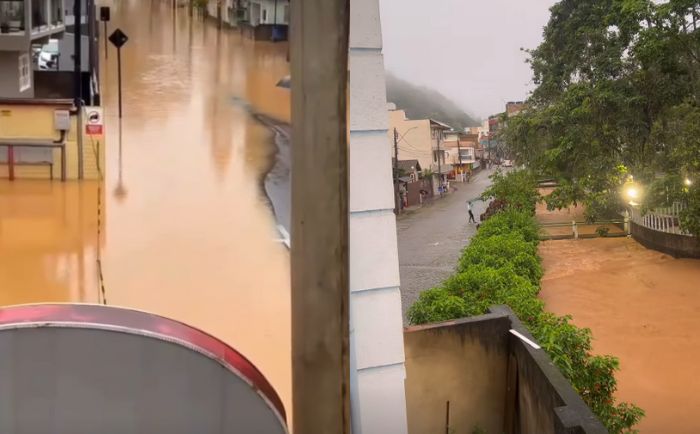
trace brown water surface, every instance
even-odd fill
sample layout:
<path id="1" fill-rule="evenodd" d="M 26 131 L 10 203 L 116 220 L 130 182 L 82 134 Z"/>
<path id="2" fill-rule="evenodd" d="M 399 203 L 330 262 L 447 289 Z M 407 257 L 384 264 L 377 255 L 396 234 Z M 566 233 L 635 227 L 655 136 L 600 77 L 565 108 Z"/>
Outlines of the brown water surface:
<path id="1" fill-rule="evenodd" d="M 548 241 L 539 245 L 545 271 L 540 296 L 546 303 L 546 309 L 558 314 L 572 314 L 576 324 L 592 329 L 594 353 L 609 354 L 619 357 L 621 370 L 616 374 L 619 388 L 617 395 L 620 400 L 635 403 L 647 412 L 639 427 L 641 433 L 670 433 L 679 434 L 700 432 L 700 419 L 696 418 L 700 403 L 700 378 L 698 371 L 700 356 L 700 336 L 697 332 L 700 327 L 700 260 L 677 259 L 643 247 L 631 239 L 626 238 Z"/>
<path id="2" fill-rule="evenodd" d="M 0 305 L 43 302 L 101 302 L 96 263 L 98 244 L 101 250 L 107 304 L 151 311 L 194 325 L 227 341 L 253 361 L 275 386 L 289 411 L 291 395 L 289 269 L 287 249 L 276 241 L 275 221 L 260 188 L 259 179 L 269 167 L 274 150 L 270 132 L 250 118 L 245 101 L 259 111 L 281 120 L 289 120 L 289 91 L 275 87 L 277 81 L 288 73 L 285 45 L 249 41 L 232 31 L 218 31 L 213 23 L 189 18 L 186 9 L 173 10 L 168 2 L 154 0 L 114 1 L 110 31 L 118 26 L 131 38 L 123 50 L 124 117 L 120 128 L 117 116 L 116 52 L 110 47 L 109 61 L 101 66 L 107 121 L 107 163 L 105 184 L 49 181 L 0 181 Z M 98 237 L 98 196 L 103 204 L 101 233 Z"/>

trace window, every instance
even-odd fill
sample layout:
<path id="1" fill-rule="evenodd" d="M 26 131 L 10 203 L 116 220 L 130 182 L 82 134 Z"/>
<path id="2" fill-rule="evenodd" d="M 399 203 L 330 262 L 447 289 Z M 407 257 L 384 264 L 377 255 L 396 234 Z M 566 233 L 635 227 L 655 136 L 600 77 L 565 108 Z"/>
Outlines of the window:
<path id="1" fill-rule="evenodd" d="M 63 15 L 62 0 L 51 0 L 51 8 L 50 12 L 51 20 L 51 24 L 54 26 L 61 24 L 63 24 Z"/>
<path id="2" fill-rule="evenodd" d="M 265 23 L 267 22 L 267 10 L 265 9 L 263 9 L 262 14 L 262 22 Z"/>
<path id="3" fill-rule="evenodd" d="M 283 11 L 284 17 L 284 24 L 289 24 L 290 20 L 289 11 L 289 7 L 288 5 L 284 5 Z"/>
<path id="4" fill-rule="evenodd" d="M 25 27 L 24 4 L 22 0 L 0 0 L 0 33 L 5 34 L 11 33 L 18 34 L 24 33 Z"/>
<path id="5" fill-rule="evenodd" d="M 31 74 L 30 59 L 28 54 L 21 54 L 19 57 L 19 91 L 23 92 L 31 88 Z"/>

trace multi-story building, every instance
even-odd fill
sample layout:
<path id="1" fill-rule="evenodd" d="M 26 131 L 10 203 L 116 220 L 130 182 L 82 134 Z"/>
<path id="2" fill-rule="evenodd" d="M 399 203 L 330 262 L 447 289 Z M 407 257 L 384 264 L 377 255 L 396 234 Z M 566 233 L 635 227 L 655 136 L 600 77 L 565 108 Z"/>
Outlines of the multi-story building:
<path id="1" fill-rule="evenodd" d="M 507 123 L 509 117 L 516 116 L 527 109 L 527 103 L 523 101 L 507 102 L 504 112 L 490 116 L 488 120 L 488 131 L 486 139 L 487 147 L 487 154 L 493 159 L 499 160 L 508 157 L 508 152 L 505 144 L 500 136 L 499 132 L 504 128 Z"/>
<path id="2" fill-rule="evenodd" d="M 47 43 L 53 37 L 61 36 L 65 30 L 65 12 L 63 0 L 0 0 L 0 78 L 0 97 L 11 98 L 33 98 L 35 94 L 34 78 L 33 73 L 34 53 L 31 49 L 33 45 Z"/>
<path id="3" fill-rule="evenodd" d="M 436 174 L 440 170 L 443 174 L 448 172 L 451 168 L 446 159 L 446 152 L 443 145 L 446 139 L 445 134 L 452 129 L 448 125 L 432 119 L 412 120 L 407 118 L 404 110 L 398 110 L 391 104 L 389 110 L 389 119 L 390 125 L 389 136 L 394 144 L 394 132 L 396 132 L 396 146 L 398 153 L 398 160 L 418 160 L 424 172 L 427 169 Z"/>
<path id="4" fill-rule="evenodd" d="M 462 174 L 466 174 L 480 167 L 480 161 L 483 156 L 483 151 L 479 144 L 478 135 L 474 134 L 457 131 L 449 131 L 445 133 L 445 140 L 442 146 L 446 153 L 446 162 L 454 168 L 456 178 L 460 179 Z"/>
<path id="5" fill-rule="evenodd" d="M 74 83 L 75 58 L 74 54 L 76 26 L 76 21 L 80 24 L 81 42 L 81 76 L 82 98 L 87 104 L 99 105 L 98 60 L 97 33 L 94 16 L 94 0 L 81 0 L 82 17 L 77 21 L 73 15 L 75 0 L 0 0 L 0 78 L 0 97 L 11 98 L 73 98 L 75 94 Z"/>
<path id="6" fill-rule="evenodd" d="M 526 108 L 526 102 L 522 101 L 514 101 L 516 102 L 511 101 L 506 104 L 506 112 L 507 116 L 514 116 L 518 114 Z"/>

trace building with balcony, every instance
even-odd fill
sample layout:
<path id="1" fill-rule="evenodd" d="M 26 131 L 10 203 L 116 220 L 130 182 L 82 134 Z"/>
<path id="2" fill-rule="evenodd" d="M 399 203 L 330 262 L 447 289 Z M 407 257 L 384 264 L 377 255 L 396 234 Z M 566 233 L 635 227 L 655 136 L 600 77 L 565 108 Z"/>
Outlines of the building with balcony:
<path id="1" fill-rule="evenodd" d="M 74 0 L 0 0 L 0 179 L 98 179 L 101 175 L 99 167 L 104 167 L 104 138 L 102 132 L 87 133 L 96 141 L 95 146 L 83 146 L 84 118 L 79 121 L 79 113 L 86 116 L 97 113 L 97 107 L 80 111 L 75 108 L 76 81 L 74 45 L 76 30 L 81 28 L 80 83 L 80 97 L 86 106 L 99 106 L 98 55 L 94 0 L 82 0 L 82 16 L 77 19 L 73 16 Z"/>
<path id="2" fill-rule="evenodd" d="M 49 39 L 61 36 L 65 30 L 65 11 L 63 0 L 0 0 L 0 76 L 4 78 L 0 83 L 0 97 L 9 98 L 34 98 L 33 56 L 32 45 L 48 43 Z"/>

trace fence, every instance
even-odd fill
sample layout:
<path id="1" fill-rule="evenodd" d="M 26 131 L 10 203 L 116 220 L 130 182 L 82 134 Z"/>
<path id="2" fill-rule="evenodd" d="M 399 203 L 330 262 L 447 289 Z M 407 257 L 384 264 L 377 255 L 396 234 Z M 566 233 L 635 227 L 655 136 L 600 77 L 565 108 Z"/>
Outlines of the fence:
<path id="1" fill-rule="evenodd" d="M 690 233 L 682 228 L 679 217 L 680 213 L 686 209 L 686 205 L 679 203 L 674 203 L 672 206 L 668 207 L 654 209 L 643 214 L 639 208 L 632 207 L 630 215 L 633 222 L 638 225 L 655 231 L 682 235 L 691 236 Z"/>
<path id="2" fill-rule="evenodd" d="M 556 240 L 603 237 L 623 237 L 630 234 L 629 220 L 626 218 L 623 220 L 615 220 L 591 222 L 580 221 L 545 223 L 540 223 L 540 240 Z"/>

